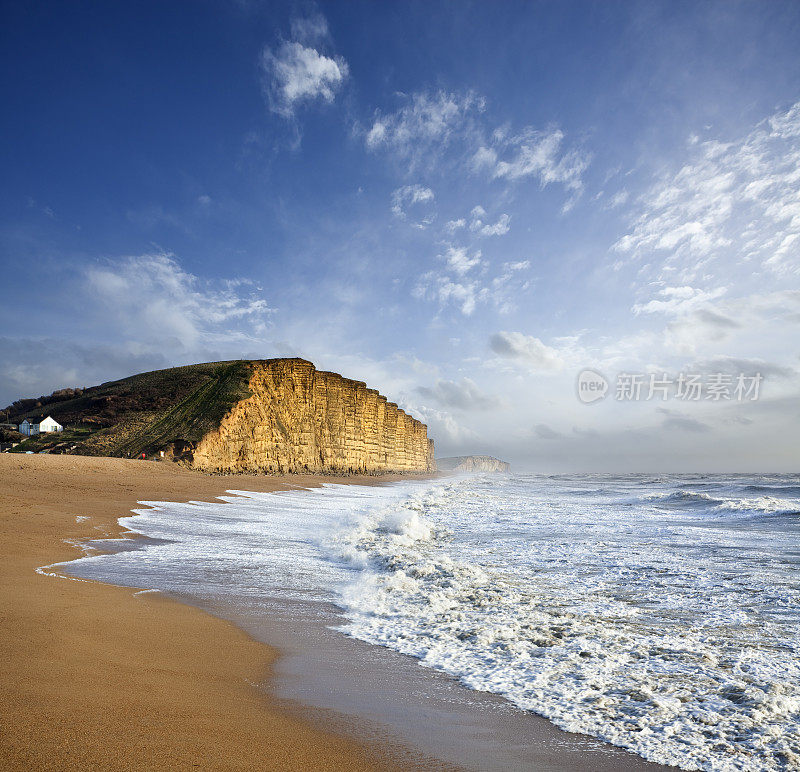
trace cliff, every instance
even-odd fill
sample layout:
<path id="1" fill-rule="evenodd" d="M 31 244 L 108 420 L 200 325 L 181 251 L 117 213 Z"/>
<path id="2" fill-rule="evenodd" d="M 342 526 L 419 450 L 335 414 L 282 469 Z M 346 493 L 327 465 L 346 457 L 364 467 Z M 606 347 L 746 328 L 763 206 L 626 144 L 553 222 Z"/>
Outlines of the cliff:
<path id="1" fill-rule="evenodd" d="M 350 380 L 333 373 L 319 371 L 309 362 L 297 359 L 254 361 L 248 386 L 251 396 L 237 403 L 216 429 L 206 434 L 193 451 L 193 466 L 208 471 L 240 472 L 249 471 L 292 472 L 308 471 L 323 472 L 434 471 L 433 441 L 428 439 L 426 426 L 410 416 L 364 383 Z"/>
<path id="2" fill-rule="evenodd" d="M 433 441 L 427 438 L 427 427 L 362 382 L 350 380 L 336 374 L 317 370 L 312 363 L 297 358 L 209 363 L 146 373 L 88 389 L 63 390 L 37 400 L 19 400 L 21 410 L 11 411 L 15 421 L 26 415 L 50 414 L 67 428 L 62 435 L 46 435 L 26 441 L 32 448 L 91 455 L 152 456 L 177 459 L 195 468 L 211 472 L 317 472 L 348 473 L 423 472 L 434 471 Z"/>
<path id="3" fill-rule="evenodd" d="M 441 471 L 472 472 L 508 472 L 511 465 L 507 463 L 490 456 L 473 455 L 469 456 L 451 457 L 436 459 L 437 468 Z"/>

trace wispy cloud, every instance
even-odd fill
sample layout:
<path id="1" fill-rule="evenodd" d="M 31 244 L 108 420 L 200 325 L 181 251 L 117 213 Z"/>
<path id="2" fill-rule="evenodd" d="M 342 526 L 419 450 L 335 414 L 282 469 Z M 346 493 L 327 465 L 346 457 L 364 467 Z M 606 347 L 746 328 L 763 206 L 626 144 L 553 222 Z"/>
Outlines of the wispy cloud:
<path id="1" fill-rule="evenodd" d="M 172 254 L 161 252 L 107 260 L 82 267 L 78 275 L 61 287 L 62 297 L 69 297 L 70 318 L 59 318 L 53 310 L 43 309 L 43 314 L 51 314 L 48 337 L 0 338 L 0 357 L 9 364 L 0 375 L 0 393 L 13 398 L 43 394 L 64 386 L 83 386 L 148 370 L 200 361 L 264 355 L 266 333 L 271 330 L 272 311 L 254 283 L 241 279 L 206 281 L 184 269 Z"/>
<path id="2" fill-rule="evenodd" d="M 321 41 L 325 41 L 330 39 L 330 33 L 326 18 L 320 13 L 312 13 L 306 16 L 296 17 L 290 22 L 291 38 L 294 40 L 309 44 L 315 44 Z"/>
<path id="3" fill-rule="evenodd" d="M 565 149 L 565 134 L 561 129 L 555 128 L 543 131 L 527 126 L 520 133 L 509 136 L 504 131 L 494 131 L 491 145 L 482 145 L 472 154 L 471 165 L 474 171 L 488 173 L 490 177 L 514 182 L 530 178 L 537 180 L 542 187 L 557 183 L 562 185 L 573 194 L 564 206 L 565 212 L 571 208 L 583 188 L 583 174 L 588 167 L 591 159 L 588 153 L 578 148 Z"/>
<path id="4" fill-rule="evenodd" d="M 429 436 L 434 436 L 436 440 L 437 456 L 441 454 L 442 446 L 457 446 L 470 442 L 474 443 L 478 438 L 477 433 L 459 421 L 449 411 L 427 405 L 416 399 L 404 399 L 402 403 L 403 408 L 422 421 L 428 426 Z"/>
<path id="5" fill-rule="evenodd" d="M 419 299 L 435 300 L 443 307 L 453 302 L 466 317 L 473 314 L 479 302 L 487 296 L 487 290 L 476 280 L 467 280 L 431 271 L 423 274 L 412 292 L 413 296 Z"/>
<path id="6" fill-rule="evenodd" d="M 766 361 L 761 358 L 751 358 L 727 356 L 716 356 L 708 359 L 694 361 L 688 365 L 687 369 L 693 372 L 708 373 L 726 373 L 734 378 L 740 374 L 750 374 L 759 373 L 764 377 L 785 379 L 796 378 L 797 372 L 794 368 Z"/>
<path id="7" fill-rule="evenodd" d="M 482 206 L 476 206 L 471 210 L 470 217 L 469 230 L 474 233 L 484 236 L 496 236 L 505 235 L 510 230 L 510 216 L 504 213 L 500 215 L 497 221 L 493 224 L 486 222 L 487 213 Z"/>
<path id="8" fill-rule="evenodd" d="M 264 331 L 272 310 L 251 284 L 243 279 L 211 284 L 184 270 L 173 255 L 168 253 L 156 253 L 129 257 L 89 267 L 85 273 L 87 290 L 107 329 L 118 328 L 125 331 L 125 337 L 136 342 L 141 350 L 164 347 L 175 353 L 233 344 L 254 343 Z"/>
<path id="9" fill-rule="evenodd" d="M 755 270 L 785 274 L 800 274 L 800 102 L 788 109 L 775 114 L 744 136 L 733 141 L 709 140 L 690 144 L 691 160 L 676 169 L 667 169 L 636 203 L 637 214 L 631 228 L 614 245 L 615 250 L 633 260 L 651 261 L 662 279 L 671 276 L 688 283 L 707 272 L 714 261 L 723 259 L 730 269 L 737 268 L 750 274 Z"/>
<path id="10" fill-rule="evenodd" d="M 368 127 L 361 130 L 365 145 L 372 152 L 383 150 L 391 153 L 409 169 L 415 171 L 422 167 L 432 169 L 451 151 L 454 168 L 467 173 L 486 173 L 490 180 L 516 183 L 529 178 L 537 180 L 542 187 L 560 183 L 571 195 L 562 209 L 569 211 L 583 190 L 583 175 L 590 162 L 590 155 L 582 149 L 568 146 L 565 131 L 556 127 L 544 131 L 528 125 L 513 135 L 506 126 L 499 128 L 487 109 L 487 100 L 473 91 L 458 93 L 441 90 L 434 92 L 419 92 L 402 97 L 407 103 L 393 113 L 377 112 Z M 509 215 L 501 215 L 501 220 L 494 224 L 483 222 L 481 228 L 484 235 L 502 235 L 508 231 Z M 453 229 L 460 227 L 461 219 L 447 223 Z"/>
<path id="11" fill-rule="evenodd" d="M 407 103 L 395 112 L 384 114 L 377 112 L 369 129 L 365 132 L 364 139 L 367 149 L 387 148 L 404 157 L 411 158 L 433 145 L 440 146 L 446 145 L 454 134 L 461 133 L 468 115 L 481 112 L 485 107 L 485 100 L 471 92 L 460 94 L 439 91 L 434 93 L 416 93 L 406 98 Z"/>
<path id="12" fill-rule="evenodd" d="M 453 303 L 464 316 L 471 316 L 480 303 L 493 305 L 501 315 L 515 309 L 515 304 L 520 295 L 529 288 L 531 282 L 523 275 L 530 266 L 529 261 L 505 262 L 492 274 L 489 263 L 483 259 L 481 250 L 471 250 L 465 247 L 447 244 L 444 252 L 437 257 L 444 264 L 444 268 L 425 272 L 419 279 L 412 292 L 415 298 L 437 302 L 441 309 Z"/>
<path id="13" fill-rule="evenodd" d="M 400 219 L 408 220 L 408 210 L 419 205 L 429 205 L 435 200 L 434 192 L 429 188 L 416 184 L 403 186 L 393 191 L 391 208 L 394 215 Z M 425 227 L 433 221 L 433 216 L 429 213 L 417 219 L 414 224 L 419 227 Z"/>
<path id="14" fill-rule="evenodd" d="M 610 199 L 607 206 L 612 209 L 619 207 L 625 204 L 628 200 L 630 195 L 627 190 L 620 190 L 613 195 Z"/>

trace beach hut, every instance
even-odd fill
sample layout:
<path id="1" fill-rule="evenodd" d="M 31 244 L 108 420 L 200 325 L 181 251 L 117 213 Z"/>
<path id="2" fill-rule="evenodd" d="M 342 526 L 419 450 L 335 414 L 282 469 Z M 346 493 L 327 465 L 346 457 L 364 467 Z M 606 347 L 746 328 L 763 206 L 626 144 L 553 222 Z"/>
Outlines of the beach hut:
<path id="1" fill-rule="evenodd" d="M 19 431 L 22 435 L 27 436 L 31 436 L 39 433 L 39 423 L 34 421 L 31 419 L 25 418 L 23 422 L 19 424 Z"/>

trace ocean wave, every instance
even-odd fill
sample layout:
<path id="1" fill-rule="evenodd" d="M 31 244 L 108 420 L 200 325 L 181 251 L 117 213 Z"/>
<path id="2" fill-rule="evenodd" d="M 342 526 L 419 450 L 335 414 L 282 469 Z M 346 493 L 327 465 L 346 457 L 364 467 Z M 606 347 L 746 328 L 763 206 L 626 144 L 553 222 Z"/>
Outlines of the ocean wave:
<path id="1" fill-rule="evenodd" d="M 800 502 L 769 496 L 762 496 L 757 498 L 727 499 L 715 507 L 715 511 L 746 515 L 792 515 L 800 513 Z"/>
<path id="2" fill-rule="evenodd" d="M 700 508 L 706 508 L 723 504 L 725 500 L 713 496 L 704 492 L 698 492 L 683 490 L 674 491 L 656 492 L 646 494 L 639 499 L 639 501 L 648 502 L 652 502 L 664 507 L 681 508 L 693 507 Z"/>
<path id="3" fill-rule="evenodd" d="M 800 485 L 769 485 L 760 484 L 756 485 L 747 485 L 743 486 L 742 490 L 748 492 L 771 494 L 781 496 L 800 497 Z"/>
<path id="4" fill-rule="evenodd" d="M 776 635 L 773 623 L 756 622 L 746 605 L 753 606 L 756 581 L 739 560 L 729 565 L 725 554 L 701 549 L 702 561 L 645 543 L 619 543 L 620 522 L 602 532 L 593 508 L 576 508 L 584 491 L 576 490 L 562 516 L 557 502 L 541 501 L 541 492 L 514 499 L 520 523 L 545 519 L 557 534 L 561 516 L 571 518 L 573 544 L 560 537 L 519 544 L 483 541 L 498 507 L 508 511 L 510 495 L 494 489 L 471 489 L 468 480 L 424 497 L 362 517 L 355 526 L 339 535 L 341 553 L 357 554 L 365 571 L 341 588 L 339 602 L 350 621 L 341 628 L 348 635 L 419 658 L 422 664 L 456 676 L 470 688 L 500 694 L 523 709 L 539 713 L 567 731 L 586 733 L 632 750 L 650 761 L 718 772 L 800 768 L 800 669 L 787 642 L 766 644 L 765 632 Z M 724 512 L 778 512 L 786 502 L 773 499 L 722 499 L 703 493 L 675 490 L 649 493 L 646 502 Z M 771 608 L 792 611 L 798 592 L 776 586 L 763 590 Z M 635 510 L 621 531 L 627 534 L 637 521 Z M 720 574 L 709 568 L 721 560 Z M 741 587 L 730 580 L 742 575 Z"/>
<path id="5" fill-rule="evenodd" d="M 776 516 L 776 515 L 791 516 L 800 513 L 800 501 L 769 496 L 723 498 L 702 492 L 679 490 L 680 491 L 652 493 L 642 497 L 642 501 L 650 503 L 662 508 L 678 510 L 701 511 L 708 514 L 721 516 L 730 515 L 745 517 Z"/>
<path id="6" fill-rule="evenodd" d="M 661 763 L 716 772 L 777 772 L 800 767 L 800 661 L 796 656 L 800 616 L 796 516 L 777 514 L 797 505 L 788 496 L 746 495 L 744 485 L 792 485 L 797 478 L 708 477 L 705 490 L 687 488 L 692 478 L 654 478 L 629 475 L 558 478 L 513 475 L 502 479 L 479 477 L 382 487 L 336 486 L 274 494 L 230 495 L 225 503 L 161 503 L 125 521 L 144 536 L 137 551 L 82 558 L 75 575 L 228 602 L 237 609 L 277 598 L 339 604 L 347 621 L 341 629 L 348 635 L 417 657 L 422 664 L 450 674 L 472 688 L 502 695 L 521 708 L 543 715 L 564 729 L 593 735 Z M 757 527 L 742 526 L 742 518 L 759 518 Z"/>

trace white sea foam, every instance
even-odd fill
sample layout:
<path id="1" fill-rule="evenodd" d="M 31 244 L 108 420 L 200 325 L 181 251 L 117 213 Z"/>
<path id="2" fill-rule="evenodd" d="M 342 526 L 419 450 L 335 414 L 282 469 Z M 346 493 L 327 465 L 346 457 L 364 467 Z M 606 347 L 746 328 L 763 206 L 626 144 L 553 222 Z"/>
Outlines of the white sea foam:
<path id="1" fill-rule="evenodd" d="M 225 505 L 152 503 L 123 524 L 151 538 L 137 550 L 87 557 L 70 566 L 77 575 L 239 603 L 267 597 L 335 602 L 346 611 L 346 634 L 418 657 L 422 664 L 454 675 L 473 688 L 502 694 L 522 708 L 545 715 L 561 727 L 598 736 L 655 761 L 708 770 L 783 770 L 800 768 L 800 589 L 798 575 L 800 521 L 797 478 L 508 477 L 477 477 L 374 488 L 332 485 L 320 490 L 228 496 Z"/>
<path id="2" fill-rule="evenodd" d="M 357 638 L 391 647 L 456 676 L 473 688 L 502 694 L 521 707 L 539 712 L 567 730 L 592 734 L 633 750 L 652 761 L 711 770 L 781 770 L 800 766 L 800 667 L 797 661 L 799 587 L 789 565 L 778 566 L 768 540 L 756 533 L 707 528 L 706 522 L 665 521 L 658 507 L 620 507 L 614 503 L 631 497 L 579 498 L 552 481 L 527 486 L 473 480 L 454 482 L 404 504 L 402 511 L 422 537 L 406 542 L 380 526 L 385 516 L 369 515 L 359 527 L 340 534 L 343 555 L 358 554 L 370 568 L 342 589 L 342 601 L 352 620 L 343 629 Z M 763 497 L 727 499 L 705 493 L 655 491 L 639 497 L 642 502 L 677 504 L 694 514 L 701 502 L 707 513 L 798 511 L 790 502 Z"/>

